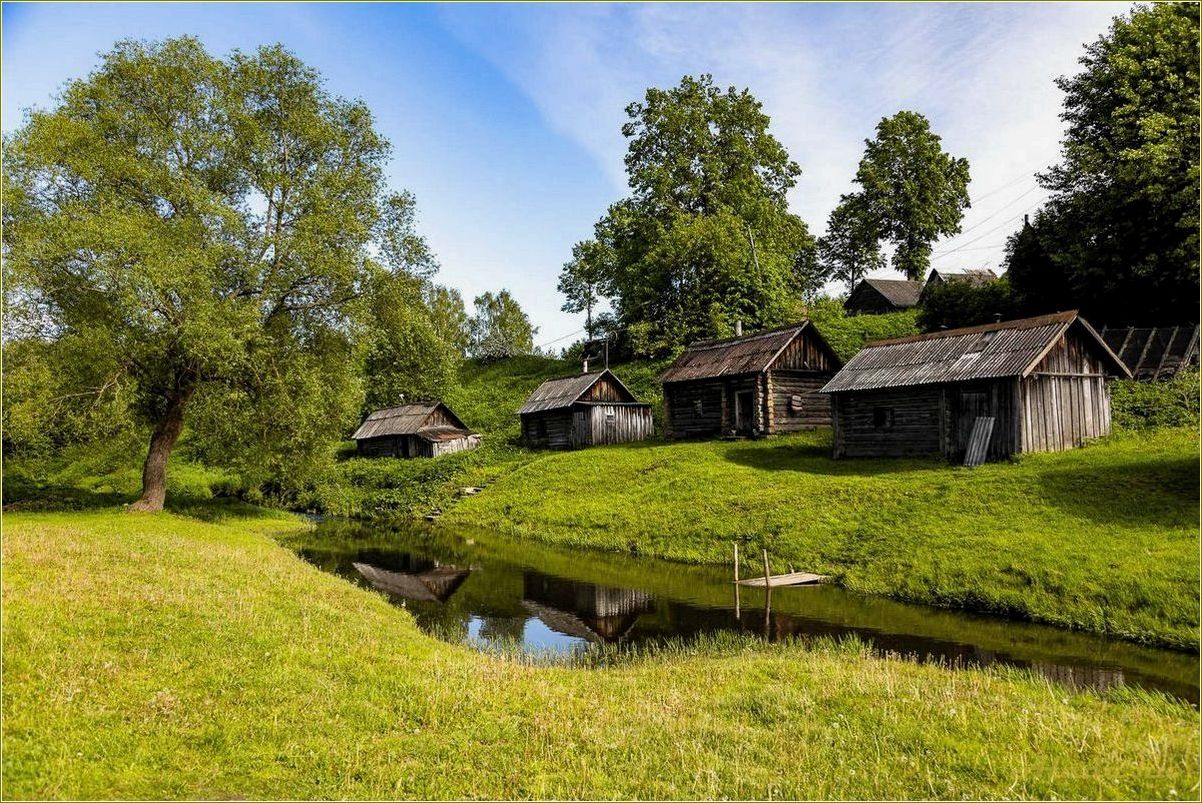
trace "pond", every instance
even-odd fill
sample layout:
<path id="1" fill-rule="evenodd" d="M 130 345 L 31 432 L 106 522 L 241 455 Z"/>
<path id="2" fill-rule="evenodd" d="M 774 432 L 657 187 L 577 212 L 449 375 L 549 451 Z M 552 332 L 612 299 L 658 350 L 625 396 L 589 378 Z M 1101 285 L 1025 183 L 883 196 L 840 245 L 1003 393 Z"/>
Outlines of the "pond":
<path id="1" fill-rule="evenodd" d="M 1024 667 L 1068 686 L 1104 689 L 1125 684 L 1163 692 L 1199 704 L 1199 656 L 1153 648 L 1057 628 L 901 603 L 825 585 L 773 588 L 768 600 L 764 588 L 735 588 L 730 567 L 694 566 L 630 556 L 558 549 L 480 532 L 327 520 L 292 546 L 307 562 L 380 593 L 412 613 L 420 627 L 438 636 L 484 648 L 503 645 L 538 654 L 586 652 L 602 645 L 653 644 L 724 632 L 745 633 L 768 639 L 856 636 L 880 653 L 897 653 L 954 667 L 1001 665 Z"/>

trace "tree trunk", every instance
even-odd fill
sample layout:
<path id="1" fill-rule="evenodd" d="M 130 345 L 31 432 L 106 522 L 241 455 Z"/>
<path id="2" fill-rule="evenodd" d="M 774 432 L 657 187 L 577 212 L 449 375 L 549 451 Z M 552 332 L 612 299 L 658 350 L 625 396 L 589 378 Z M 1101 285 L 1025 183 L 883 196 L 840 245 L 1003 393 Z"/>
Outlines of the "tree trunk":
<path id="1" fill-rule="evenodd" d="M 139 499 L 130 506 L 129 511 L 146 512 L 158 512 L 163 509 L 166 490 L 167 466 L 171 452 L 182 430 L 185 408 L 192 390 L 173 390 L 168 396 L 165 414 L 156 425 L 152 434 L 142 476 L 142 493 Z"/>

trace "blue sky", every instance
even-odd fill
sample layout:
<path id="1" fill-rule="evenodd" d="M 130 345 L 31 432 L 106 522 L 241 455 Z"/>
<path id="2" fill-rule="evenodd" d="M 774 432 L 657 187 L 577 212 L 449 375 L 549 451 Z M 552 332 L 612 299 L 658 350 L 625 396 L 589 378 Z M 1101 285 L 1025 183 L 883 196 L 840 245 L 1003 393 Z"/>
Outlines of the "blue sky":
<path id="1" fill-rule="evenodd" d="M 622 164 L 624 107 L 651 86 L 672 86 L 686 73 L 711 72 L 719 84 L 747 87 L 763 102 L 775 132 L 804 171 L 789 204 L 819 234 L 840 193 L 848 191 L 864 143 L 879 118 L 906 107 L 927 114 L 948 150 L 971 161 L 973 204 L 960 235 L 935 245 L 934 268 L 998 266 L 1003 242 L 1043 197 L 1032 175 L 1055 161 L 1062 129 L 1056 76 L 1074 72 L 1084 44 L 1096 38 L 1129 4 L 548 4 L 458 5 L 388 4 L 3 4 L 2 115 L 6 132 L 20 124 L 22 109 L 48 106 L 65 81 L 87 74 L 116 39 L 197 35 L 216 54 L 280 41 L 323 73 L 332 92 L 365 99 L 394 148 L 389 181 L 418 195 L 420 227 L 441 259 L 440 282 L 459 288 L 468 300 L 487 289 L 510 288 L 540 328 L 536 343 L 552 342 L 581 328 L 581 317 L 563 314 L 554 284 L 573 242 L 590 235 L 592 223 L 626 190 Z"/>

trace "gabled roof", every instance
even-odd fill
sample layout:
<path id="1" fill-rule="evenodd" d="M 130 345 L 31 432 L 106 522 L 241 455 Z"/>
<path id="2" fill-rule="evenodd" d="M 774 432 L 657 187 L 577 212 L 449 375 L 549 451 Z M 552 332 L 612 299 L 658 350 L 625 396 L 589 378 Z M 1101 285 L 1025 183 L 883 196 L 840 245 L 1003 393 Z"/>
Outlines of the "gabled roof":
<path id="1" fill-rule="evenodd" d="M 1075 310 L 1055 314 L 873 342 L 857 353 L 820 392 L 827 393 L 966 381 L 980 379 L 1027 376 L 1070 327 L 1077 327 L 1116 375 L 1127 377 L 1131 374 L 1093 328 Z"/>
<path id="2" fill-rule="evenodd" d="M 952 281 L 961 281 L 966 282 L 973 286 L 979 286 L 999 278 L 992 269 L 985 268 L 967 269 L 955 271 L 945 269 L 941 270 L 937 269 L 933 270 L 928 278 L 928 284 Z"/>
<path id="3" fill-rule="evenodd" d="M 1128 367 L 1136 378 L 1147 379 L 1157 379 L 1174 375 L 1180 369 L 1197 363 L 1199 356 L 1199 327 L 1195 324 L 1186 326 L 1102 328 L 1102 337 Z"/>
<path id="4" fill-rule="evenodd" d="M 443 402 L 419 402 L 372 411 L 352 436 L 352 440 L 361 440 L 375 437 L 424 434 L 422 430 L 429 429 L 430 431 L 446 429 L 445 425 L 434 427 L 427 427 L 427 423 L 434 411 L 441 408 L 443 412 L 459 429 L 461 434 L 470 434 L 470 430 Z"/>
<path id="5" fill-rule="evenodd" d="M 377 589 L 386 593 L 407 599 L 424 602 L 445 602 L 470 574 L 470 570 L 451 566 L 442 566 L 416 573 L 403 572 L 386 569 L 360 562 L 353 562 L 354 568 Z"/>
<path id="6" fill-rule="evenodd" d="M 865 278 L 855 287 L 845 303 L 845 307 L 850 308 L 856 306 L 856 297 L 865 293 L 876 293 L 897 309 L 906 309 L 916 306 L 923 288 L 923 283 L 918 281 L 899 279 L 889 279 Z"/>
<path id="7" fill-rule="evenodd" d="M 767 370 L 788 345 L 804 331 L 808 330 L 828 353 L 835 366 L 842 363 L 809 320 L 798 323 L 736 338 L 697 341 L 691 344 L 661 376 L 661 381 L 665 383 L 690 381 L 736 375 L 760 373 Z"/>
<path id="8" fill-rule="evenodd" d="M 636 396 L 608 369 L 595 373 L 584 373 L 567 377 L 549 379 L 543 382 L 527 399 L 517 413 L 522 414 L 567 408 L 575 403 L 603 377 L 608 377 L 625 397 L 625 402 L 637 402 Z"/>

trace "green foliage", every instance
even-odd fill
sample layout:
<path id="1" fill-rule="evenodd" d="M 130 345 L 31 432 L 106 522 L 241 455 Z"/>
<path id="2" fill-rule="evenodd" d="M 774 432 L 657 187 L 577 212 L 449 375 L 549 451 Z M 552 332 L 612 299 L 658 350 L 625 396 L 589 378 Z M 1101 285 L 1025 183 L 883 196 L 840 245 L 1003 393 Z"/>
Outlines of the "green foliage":
<path id="1" fill-rule="evenodd" d="M 460 501 L 441 521 L 567 546 L 625 552 L 691 562 L 728 563 L 731 540 L 744 535 L 768 549 L 774 561 L 834 576 L 845 588 L 904 600 L 1032 620 L 1191 650 L 1198 647 L 1198 443 L 1196 429 L 1169 429 L 1117 436 L 1079 450 L 1029 455 L 968 470 L 934 459 L 831 460 L 829 430 L 749 442 L 640 443 L 548 455 L 498 479 L 486 492 Z"/>
<path id="2" fill-rule="evenodd" d="M 1091 320 L 1113 324 L 1184 323 L 1197 321 L 1199 286 L 1199 7 L 1192 3 L 1160 3 L 1136 7 L 1130 14 L 1116 18 L 1107 34 L 1088 46 L 1080 60 L 1082 72 L 1057 80 L 1066 97 L 1062 118 L 1067 123 L 1061 162 L 1039 178 L 1053 195 L 1034 226 L 1054 268 L 1050 283 L 1068 286 L 1072 307 L 1080 307 Z M 1040 272 L 1027 267 L 1023 253 L 1011 253 L 1015 288 L 1025 297 L 1039 303 Z M 1054 296 L 1043 302 L 1044 307 L 1063 302 Z"/>
<path id="3" fill-rule="evenodd" d="M 927 285 L 924 289 L 920 302 L 917 320 L 918 326 L 925 332 L 970 326 L 1021 317 L 1014 301 L 1008 279 L 1004 277 L 980 284 L 958 279 Z"/>
<path id="4" fill-rule="evenodd" d="M 231 514 L 215 525 L 180 516 L 131 517 L 103 513 L 5 516 L 4 798 L 98 798 L 493 799 L 1036 798 L 1185 797 L 1198 776 L 1197 711 L 1150 694 L 1099 694 L 1050 684 L 1020 672 L 964 671 L 864 655 L 862 645 L 707 643 L 598 670 L 527 666 L 440 642 L 419 632 L 411 616 L 376 594 L 319 571 L 271 540 L 301 528 L 299 521 Z"/>
<path id="5" fill-rule="evenodd" d="M 497 360 L 514 356 L 531 354 L 534 350 L 533 338 L 539 329 L 531 325 L 529 318 L 508 290 L 502 290 L 498 293 L 487 292 L 474 298 L 475 312 L 469 323 L 471 335 L 469 354 L 474 358 L 484 360 Z"/>
<path id="6" fill-rule="evenodd" d="M 629 141 L 626 162 L 632 196 L 613 204 L 594 230 L 608 275 L 600 285 L 613 296 L 621 325 L 629 330 L 631 343 L 640 355 L 667 355 L 696 337 L 717 335 L 740 319 L 753 329 L 781 323 L 797 315 L 797 298 L 821 285 L 814 256 L 815 244 L 804 223 L 789 212 L 785 196 L 801 172 L 769 130 L 769 118 L 748 90 L 718 89 L 709 75 L 684 77 L 677 88 L 648 90 L 643 102 L 631 103 L 623 133 Z"/>
<path id="7" fill-rule="evenodd" d="M 613 254 L 602 244 L 592 239 L 574 244 L 572 251 L 572 259 L 564 265 L 559 278 L 558 290 L 566 298 L 561 311 L 578 314 L 582 312 L 586 313 L 585 338 L 592 339 L 595 335 L 593 311 L 603 295 L 607 295 L 607 279 L 612 273 Z"/>
<path id="8" fill-rule="evenodd" d="M 94 438 L 112 432 L 152 432 L 145 503 L 151 509 L 161 505 L 162 468 L 186 419 L 203 457 L 255 477 L 312 473 L 360 409 L 364 395 L 359 372 L 364 358 L 383 373 L 380 393 L 442 384 L 454 366 L 434 365 L 446 350 L 415 308 L 422 305 L 413 283 L 425 281 L 437 265 L 414 227 L 414 198 L 385 192 L 383 166 L 389 150 L 365 105 L 329 95 L 316 72 L 278 45 L 216 60 L 195 39 L 186 37 L 155 43 L 120 41 L 93 74 L 69 83 L 54 109 L 36 112 L 4 143 L 4 267 L 7 337 L 47 343 L 25 348 L 44 363 L 20 359 L 19 381 L 5 392 L 15 409 L 13 437 L 36 443 L 35 432 L 48 432 L 50 442 L 78 440 L 81 424 L 111 413 L 111 426 L 95 426 Z M 410 347 L 430 350 L 424 362 L 381 369 Z M 53 402 L 35 414 L 32 399 Z"/>
<path id="9" fill-rule="evenodd" d="M 1117 428 L 1129 430 L 1142 430 L 1172 427 L 1190 427 L 1196 429 L 1199 425 L 1199 374 L 1197 369 L 1180 372 L 1167 381 L 1152 381 L 1118 380 L 1111 385 L 1112 419 Z"/>
<path id="10" fill-rule="evenodd" d="M 840 203 L 830 214 L 827 224 L 827 234 L 818 241 L 818 255 L 828 275 L 832 278 L 846 283 L 849 293 L 868 272 L 884 268 L 884 260 L 880 250 L 881 232 L 879 222 L 868 207 L 865 195 L 861 193 L 841 195 Z"/>
<path id="11" fill-rule="evenodd" d="M 891 267 L 913 280 L 924 280 L 928 269 L 931 245 L 937 238 L 958 233 L 964 209 L 968 207 L 969 166 L 966 159 L 954 157 L 941 150 L 941 138 L 930 130 L 929 120 L 914 111 L 900 111 L 892 117 L 882 119 L 877 125 L 875 139 L 865 141 L 866 149 L 856 174 L 860 197 L 846 213 L 860 218 L 857 241 L 875 231 L 895 245 Z"/>
<path id="12" fill-rule="evenodd" d="M 808 307 L 808 317 L 842 360 L 846 362 L 868 342 L 884 339 L 913 335 L 919 333 L 916 321 L 918 311 L 913 309 L 886 314 L 848 316 L 840 299 L 823 296 L 813 301 Z"/>

